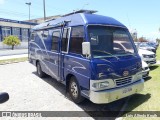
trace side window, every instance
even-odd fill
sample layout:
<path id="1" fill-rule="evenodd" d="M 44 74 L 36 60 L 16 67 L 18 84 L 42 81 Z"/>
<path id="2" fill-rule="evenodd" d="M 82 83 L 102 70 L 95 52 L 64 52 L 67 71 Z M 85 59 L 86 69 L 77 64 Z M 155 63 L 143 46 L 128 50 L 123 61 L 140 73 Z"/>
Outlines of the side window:
<path id="1" fill-rule="evenodd" d="M 64 31 L 62 41 L 62 51 L 65 51 L 66 53 L 67 49 L 68 43 L 69 29 L 64 29 Z"/>
<path id="2" fill-rule="evenodd" d="M 20 28 L 13 27 L 12 30 L 12 35 L 17 36 L 19 39 L 20 37 Z"/>
<path id="3" fill-rule="evenodd" d="M 23 28 L 21 30 L 22 37 L 22 41 L 28 41 L 29 37 L 29 29 Z"/>
<path id="4" fill-rule="evenodd" d="M 35 38 L 35 34 L 37 33 L 33 32 L 31 34 L 31 38 L 29 39 L 34 40 Z"/>
<path id="5" fill-rule="evenodd" d="M 84 40 L 84 27 L 83 26 L 79 26 L 77 27 L 72 27 L 72 31 L 70 43 L 70 52 L 80 54 L 82 54 L 82 43 Z"/>
<path id="6" fill-rule="evenodd" d="M 8 36 L 11 35 L 11 28 L 9 27 L 2 27 L 2 39 L 3 39 Z"/>
<path id="7" fill-rule="evenodd" d="M 53 32 L 52 43 L 52 50 L 57 51 L 58 51 L 58 41 L 60 37 L 60 32 L 59 31 L 55 31 Z"/>
<path id="8" fill-rule="evenodd" d="M 49 31 L 48 30 L 44 30 L 42 34 L 43 39 L 47 39 L 49 34 Z"/>

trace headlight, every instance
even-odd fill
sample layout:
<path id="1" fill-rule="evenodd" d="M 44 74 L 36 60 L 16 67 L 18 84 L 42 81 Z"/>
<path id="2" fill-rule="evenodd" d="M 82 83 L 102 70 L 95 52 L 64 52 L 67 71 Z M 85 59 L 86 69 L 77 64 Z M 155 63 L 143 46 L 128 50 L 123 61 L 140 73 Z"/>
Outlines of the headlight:
<path id="1" fill-rule="evenodd" d="M 93 83 L 92 87 L 94 87 L 96 89 L 105 88 L 109 86 L 109 82 L 107 81 L 104 82 L 94 83 Z"/>
<path id="2" fill-rule="evenodd" d="M 146 55 L 143 54 L 144 59 L 145 58 L 150 58 L 148 57 L 150 56 Z"/>
<path id="3" fill-rule="evenodd" d="M 153 51 L 151 49 L 147 49 L 149 51 Z"/>

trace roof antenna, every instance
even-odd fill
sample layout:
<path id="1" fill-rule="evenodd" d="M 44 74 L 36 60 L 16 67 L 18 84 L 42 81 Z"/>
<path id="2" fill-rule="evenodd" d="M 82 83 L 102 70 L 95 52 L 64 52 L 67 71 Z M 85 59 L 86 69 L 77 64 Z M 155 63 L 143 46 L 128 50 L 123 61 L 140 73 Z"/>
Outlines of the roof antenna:
<path id="1" fill-rule="evenodd" d="M 88 3 L 87 3 L 82 6 L 82 10 L 87 6 L 90 4 Z"/>
<path id="2" fill-rule="evenodd" d="M 77 10 L 73 10 L 74 15 L 76 11 Z"/>
<path id="3" fill-rule="evenodd" d="M 66 14 L 61 17 L 63 17 L 71 15 L 78 13 L 85 13 L 92 14 L 98 12 L 94 10 L 73 10 L 73 12 L 71 13 Z"/>

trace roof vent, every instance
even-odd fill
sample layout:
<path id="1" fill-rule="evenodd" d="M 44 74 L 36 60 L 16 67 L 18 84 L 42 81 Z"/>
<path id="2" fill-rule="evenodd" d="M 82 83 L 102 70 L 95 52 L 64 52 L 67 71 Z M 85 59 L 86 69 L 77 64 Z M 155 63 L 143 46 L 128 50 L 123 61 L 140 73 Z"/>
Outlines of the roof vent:
<path id="1" fill-rule="evenodd" d="M 70 13 L 63 15 L 64 16 L 62 17 L 67 16 L 78 13 L 83 13 L 92 14 L 97 12 L 99 11 L 91 10 L 76 10 L 78 11 L 74 11 Z"/>

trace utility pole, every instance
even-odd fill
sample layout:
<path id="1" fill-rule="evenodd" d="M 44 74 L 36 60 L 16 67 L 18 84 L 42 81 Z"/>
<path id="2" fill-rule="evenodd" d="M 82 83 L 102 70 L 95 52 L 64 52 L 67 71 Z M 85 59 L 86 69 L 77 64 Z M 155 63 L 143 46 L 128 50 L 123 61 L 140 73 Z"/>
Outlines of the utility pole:
<path id="1" fill-rule="evenodd" d="M 30 10 L 31 2 L 27 2 L 29 3 L 25 3 L 29 6 L 29 23 L 30 21 Z M 30 24 L 30 28 L 31 30 L 31 26 Z"/>
<path id="2" fill-rule="evenodd" d="M 44 22 L 46 19 L 46 15 L 45 4 L 45 0 L 43 0 L 43 4 L 44 12 Z"/>
<path id="3" fill-rule="evenodd" d="M 31 28 L 31 24 L 30 26 L 29 33 L 28 37 L 29 35 L 28 42 L 28 59 L 29 57 L 29 41 Z M 30 21 L 30 10 L 31 2 L 27 2 L 29 3 L 24 3 L 29 6 L 29 23 Z"/>

